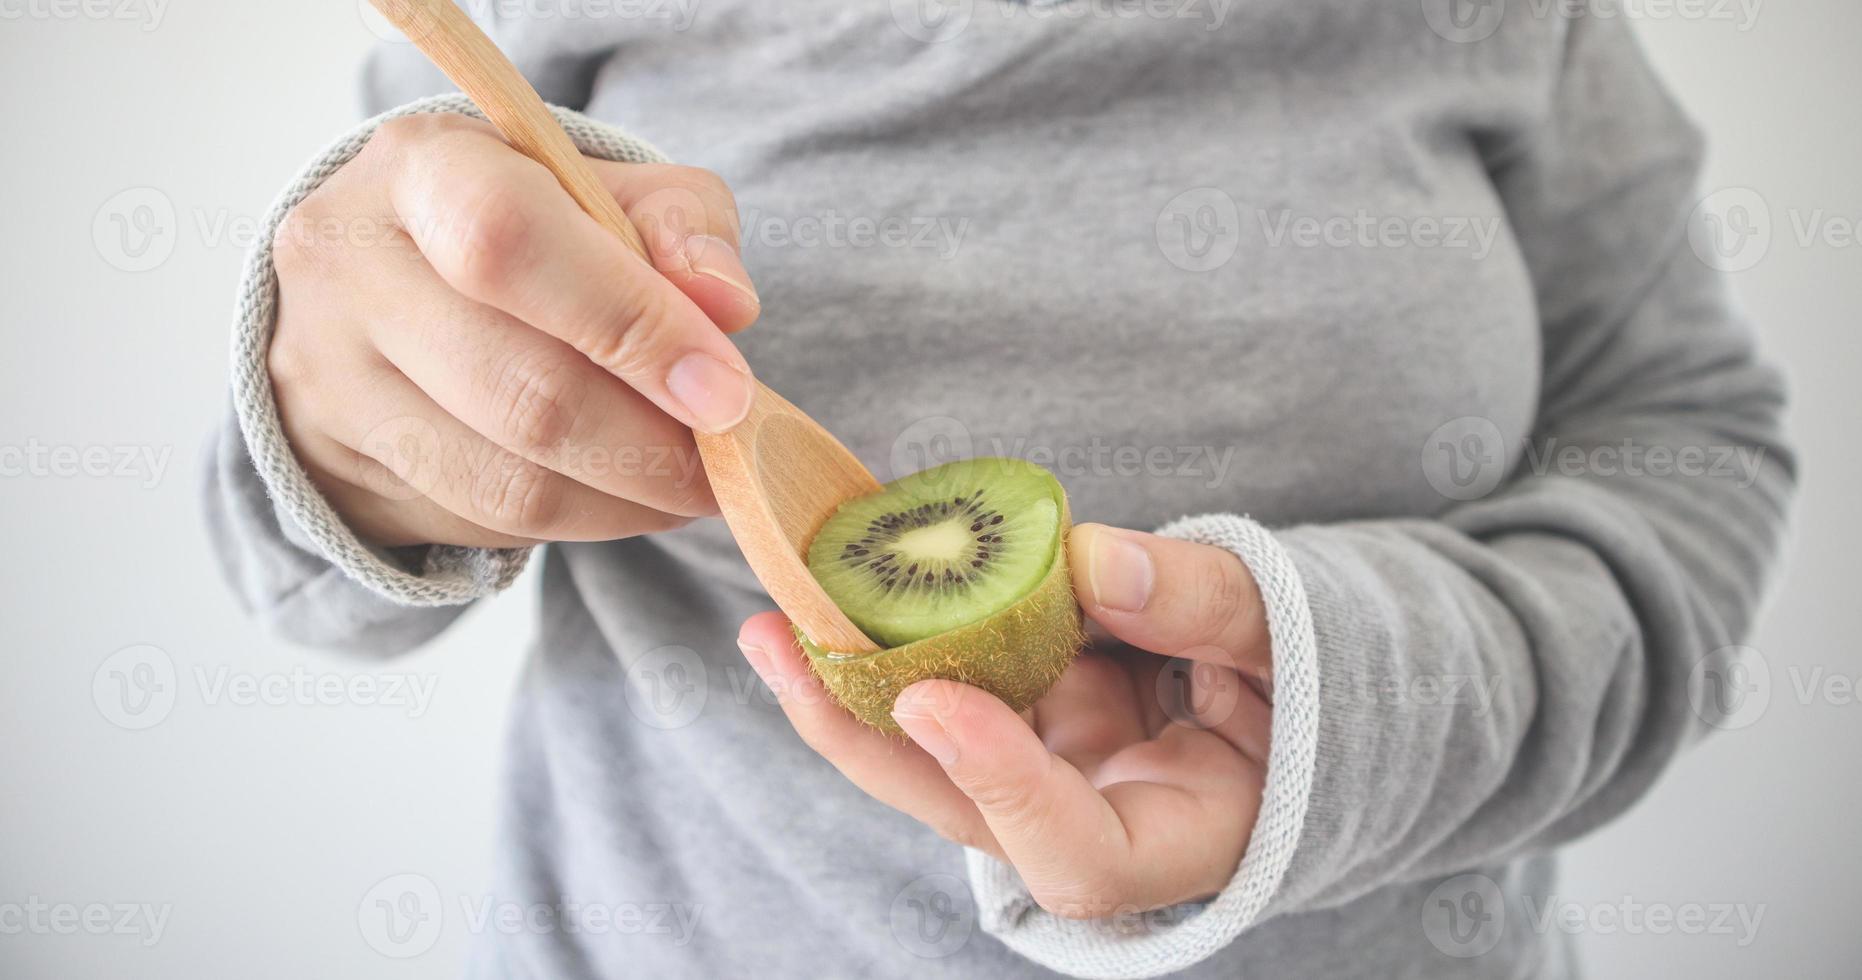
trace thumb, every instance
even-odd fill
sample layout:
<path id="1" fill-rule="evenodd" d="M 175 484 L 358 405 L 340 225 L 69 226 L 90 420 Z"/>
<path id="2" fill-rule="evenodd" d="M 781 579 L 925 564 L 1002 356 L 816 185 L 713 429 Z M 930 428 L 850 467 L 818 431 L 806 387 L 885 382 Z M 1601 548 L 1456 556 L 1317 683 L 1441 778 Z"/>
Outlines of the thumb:
<path id="1" fill-rule="evenodd" d="M 972 800 L 1010 863 L 1015 866 L 1037 899 L 1046 907 L 1082 907 L 1084 895 L 1108 890 L 1129 853 L 1130 841 L 1117 813 L 1081 772 L 1049 751 L 1025 720 L 1000 700 L 979 689 L 948 680 L 929 680 L 912 685 L 900 694 L 892 715 L 909 737 L 938 761 L 953 784 Z"/>
<path id="2" fill-rule="evenodd" d="M 1069 536 L 1069 555 L 1076 594 L 1086 615 L 1120 641 L 1157 654 L 1212 662 L 1242 669 L 1266 669 L 1271 657 L 1263 603 L 1256 583 L 1246 565 L 1234 553 L 1221 548 L 1093 523 L 1074 527 Z"/>

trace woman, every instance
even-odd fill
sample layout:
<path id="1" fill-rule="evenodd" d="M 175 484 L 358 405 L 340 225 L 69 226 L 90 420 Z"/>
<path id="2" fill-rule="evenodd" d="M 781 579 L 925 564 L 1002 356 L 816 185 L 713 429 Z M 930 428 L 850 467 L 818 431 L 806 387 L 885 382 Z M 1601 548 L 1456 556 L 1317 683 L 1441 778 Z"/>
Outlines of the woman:
<path id="1" fill-rule="evenodd" d="M 1748 629 L 1776 559 L 1794 475 L 1778 429 L 1783 390 L 1688 239 L 1701 141 L 1649 73 L 1622 20 L 1547 8 L 1290 0 L 1253 4 L 751 4 L 567 5 L 493 23 L 493 34 L 546 95 L 650 243 L 653 269 L 633 258 L 454 98 L 419 100 L 446 87 L 409 45 L 384 48 L 364 78 L 377 117 L 315 162 L 279 202 L 273 243 L 253 257 L 237 347 L 234 405 L 211 485 L 217 539 L 235 585 L 259 615 L 293 640 L 389 655 L 415 647 L 514 578 L 539 542 L 545 615 L 511 718 L 497 901 L 554 910 L 544 926 L 482 933 L 473 972 L 487 976 L 980 976 L 1515 977 L 1571 974 L 1566 939 L 1522 914 L 1552 889 L 1556 848 L 1624 811 L 1720 709 L 1706 685 Z M 718 520 L 689 429 L 728 429 L 747 409 L 752 369 L 889 478 L 942 455 L 1021 455 L 1055 468 L 1083 521 L 1070 540 L 1077 594 L 1100 637 L 1029 717 L 949 681 L 910 688 L 895 710 L 909 745 L 862 728 L 823 695 Z"/>

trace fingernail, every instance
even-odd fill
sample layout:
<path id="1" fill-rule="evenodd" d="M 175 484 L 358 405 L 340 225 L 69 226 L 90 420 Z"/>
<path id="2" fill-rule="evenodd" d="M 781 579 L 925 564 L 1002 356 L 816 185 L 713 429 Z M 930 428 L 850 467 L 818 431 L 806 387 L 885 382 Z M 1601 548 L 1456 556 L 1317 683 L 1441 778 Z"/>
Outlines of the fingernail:
<path id="1" fill-rule="evenodd" d="M 760 307 L 760 299 L 750 280 L 749 273 L 735 247 L 725 240 L 716 236 L 696 235 L 685 240 L 683 249 L 694 272 L 716 279 L 732 287 L 742 294 L 752 303 Z"/>
<path id="2" fill-rule="evenodd" d="M 759 676 L 766 676 L 768 672 L 768 658 L 766 652 L 760 647 L 746 642 L 739 637 L 737 644 L 741 652 Z"/>
<path id="3" fill-rule="evenodd" d="M 696 420 L 700 428 L 715 433 L 727 431 L 743 420 L 749 412 L 754 391 L 749 375 L 707 354 L 695 352 L 686 355 L 675 364 L 667 378 L 668 389 Z"/>
<path id="4" fill-rule="evenodd" d="M 915 710 L 895 708 L 891 716 L 915 743 L 932 756 L 943 766 L 948 767 L 956 761 L 958 754 L 958 745 L 935 716 Z"/>
<path id="5" fill-rule="evenodd" d="M 1088 559 L 1088 578 L 1094 601 L 1100 607 L 1116 611 L 1141 612 L 1148 603 L 1155 582 L 1155 569 L 1148 550 L 1134 541 L 1109 531 L 1096 530 L 1092 533 Z"/>

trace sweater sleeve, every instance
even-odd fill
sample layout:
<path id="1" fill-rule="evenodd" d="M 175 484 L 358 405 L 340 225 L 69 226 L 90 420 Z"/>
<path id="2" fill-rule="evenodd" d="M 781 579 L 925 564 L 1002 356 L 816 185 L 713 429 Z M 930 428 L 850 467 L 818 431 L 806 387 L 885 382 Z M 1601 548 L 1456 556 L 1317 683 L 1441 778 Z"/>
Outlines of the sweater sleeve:
<path id="1" fill-rule="evenodd" d="M 1262 583 L 1274 645 L 1275 709 L 1266 793 L 1254 839 L 1231 885 L 1212 901 L 1140 930 L 1058 920 L 1031 905 L 1011 870 L 972 854 L 972 878 L 984 927 L 1042 965 L 1077 976 L 1150 977 L 1194 963 L 1270 916 L 1334 907 L 1388 885 L 1431 880 L 1554 848 L 1618 816 L 1642 796 L 1683 747 L 1728 718 L 1709 686 L 1749 632 L 1781 552 L 1796 463 L 1782 437 L 1783 381 L 1756 353 L 1750 329 L 1730 306 L 1710 259 L 1689 244 L 1709 240 L 1694 207 L 1702 142 L 1649 70 L 1621 17 L 1572 20 L 1558 84 L 1542 120 L 1488 163 L 1536 285 L 1543 338 L 1543 394 L 1532 432 L 1505 433 L 1486 420 L 1459 420 L 1427 438 L 1418 463 L 1444 497 L 1437 515 L 1244 532 L 1238 518 L 1196 520 L 1174 531 L 1236 548 Z"/>
<path id="2" fill-rule="evenodd" d="M 1797 466 L 1783 435 L 1784 384 L 1727 298 L 1719 274 L 1693 244 L 1706 240 L 1696 204 L 1702 141 L 1650 72 L 1622 18 L 1584 18 L 1571 24 L 1562 81 L 1545 124 L 1493 161 L 1493 174 L 1536 285 L 1543 336 L 1543 396 L 1533 432 L 1477 435 L 1473 461 L 1509 467 L 1490 492 L 1437 478 L 1452 505 L 1436 520 L 1393 520 L 1294 528 L 1281 534 L 1309 598 L 1323 675 L 1317 770 L 1302 841 L 1275 904 L 1287 910 L 1333 906 L 1391 882 L 1425 880 L 1551 848 L 1601 826 L 1641 798 L 1682 748 L 1728 719 L 1710 691 L 1724 660 L 1747 638 L 1781 555 Z M 1439 476 L 1441 445 L 1422 446 L 1424 473 Z M 1468 433 L 1456 432 L 1451 450 L 1466 455 Z"/>
<path id="3" fill-rule="evenodd" d="M 450 112 L 483 117 L 465 96 L 430 97 L 381 114 L 343 137 L 308 164 L 271 207 L 258 245 L 249 256 L 241 285 L 234 330 L 231 411 L 209 455 L 206 495 L 210 532 L 223 568 L 241 603 L 279 634 L 304 643 L 381 653 L 409 650 L 440 632 L 472 601 L 508 587 L 525 565 L 529 550 L 434 547 L 389 550 L 373 547 L 359 539 L 321 496 L 294 455 L 282 429 L 266 365 L 266 354 L 275 324 L 277 284 L 270 243 L 285 215 L 357 154 L 383 122 L 403 115 Z M 572 111 L 558 108 L 555 113 L 583 153 L 609 160 L 662 163 L 666 158 L 651 145 Z"/>

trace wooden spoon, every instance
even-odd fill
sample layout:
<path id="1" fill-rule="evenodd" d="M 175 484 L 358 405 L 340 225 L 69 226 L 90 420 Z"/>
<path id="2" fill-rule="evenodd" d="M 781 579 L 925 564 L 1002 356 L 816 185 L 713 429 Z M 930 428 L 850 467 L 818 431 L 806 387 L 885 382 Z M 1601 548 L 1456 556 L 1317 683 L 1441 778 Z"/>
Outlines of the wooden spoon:
<path id="1" fill-rule="evenodd" d="M 846 500 L 879 491 L 879 483 L 842 444 L 811 418 L 759 382 L 750 412 L 742 424 L 723 434 L 696 433 L 697 445 L 722 513 L 751 568 L 778 606 L 819 648 L 842 653 L 864 653 L 878 650 L 823 591 L 802 560 L 808 545 L 828 517 Z M 372 4 L 469 96 L 513 147 L 549 169 L 580 207 L 652 265 L 644 241 L 529 83 L 494 44 L 452 0 L 371 0 Z"/>

